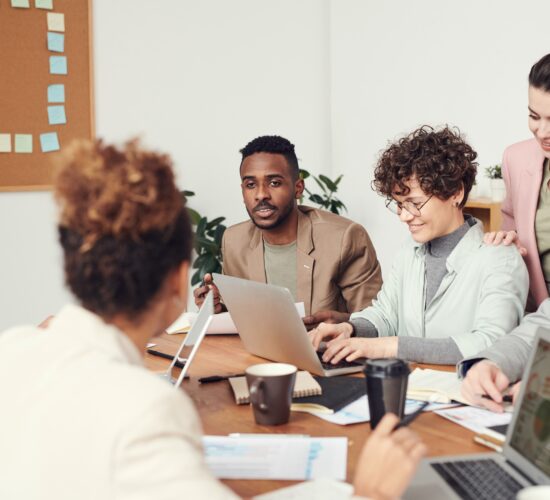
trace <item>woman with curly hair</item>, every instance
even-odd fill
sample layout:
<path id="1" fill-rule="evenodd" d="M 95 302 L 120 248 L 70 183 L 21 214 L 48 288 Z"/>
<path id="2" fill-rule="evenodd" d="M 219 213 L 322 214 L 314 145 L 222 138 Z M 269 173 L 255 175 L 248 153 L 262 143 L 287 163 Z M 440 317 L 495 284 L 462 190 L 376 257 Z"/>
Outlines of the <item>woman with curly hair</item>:
<path id="1" fill-rule="evenodd" d="M 477 153 L 463 140 L 459 132 L 446 127 L 437 131 L 425 125 L 393 144 L 382 153 L 375 171 L 374 186 L 378 193 L 386 197 L 386 204 L 408 227 L 413 239 L 398 252 L 392 270 L 372 306 L 351 315 L 350 321 L 334 325 L 323 324 L 309 333 L 316 348 L 322 340 L 329 340 L 323 359 L 337 363 L 343 359 L 351 361 L 361 357 L 398 357 L 416 362 L 453 364 L 482 350 L 514 328 L 522 317 L 528 288 L 528 278 L 525 266 L 517 249 L 509 247 L 490 247 L 483 245 L 483 229 L 479 221 L 462 213 L 475 178 Z"/>
<path id="2" fill-rule="evenodd" d="M 60 208 L 58 231 L 64 254 L 66 282 L 80 304 L 66 305 L 45 330 L 33 326 L 17 327 L 0 335 L 0 392 L 5 403 L 0 414 L 0 499 L 49 499 L 84 498 L 151 499 L 186 498 L 231 499 L 237 496 L 213 477 L 203 458 L 200 423 L 189 396 L 143 367 L 142 357 L 149 338 L 161 333 L 179 316 L 186 304 L 192 239 L 189 221 L 173 176 L 170 159 L 166 155 L 144 150 L 134 140 L 120 149 L 100 142 L 81 141 L 65 151 L 53 189 Z M 367 442 L 356 467 L 355 493 L 373 498 L 393 498 L 401 495 L 426 449 L 415 434 L 405 427 L 394 431 L 399 419 L 394 415 L 387 415 Z M 393 470 L 395 462 L 402 464 L 398 472 Z"/>

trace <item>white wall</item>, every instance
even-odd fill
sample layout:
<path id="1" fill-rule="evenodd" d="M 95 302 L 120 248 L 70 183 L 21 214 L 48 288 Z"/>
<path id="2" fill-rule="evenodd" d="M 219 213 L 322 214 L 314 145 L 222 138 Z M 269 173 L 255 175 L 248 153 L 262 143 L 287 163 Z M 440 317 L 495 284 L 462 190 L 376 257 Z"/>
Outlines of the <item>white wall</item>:
<path id="1" fill-rule="evenodd" d="M 527 75 L 532 64 L 550 50 L 548 27 L 550 4 L 547 0 L 520 2 L 513 0 L 463 0 L 456 2 L 437 0 L 333 0 L 331 4 L 331 54 L 333 171 L 344 173 L 343 196 L 351 208 L 350 214 L 367 227 L 378 251 L 384 275 L 388 272 L 396 249 L 407 235 L 407 229 L 383 206 L 382 199 L 369 188 L 376 157 L 388 141 L 411 131 L 421 124 L 451 124 L 459 127 L 479 154 L 480 167 L 500 162 L 503 150 L 509 144 L 530 137 L 527 125 Z M 478 182 L 488 195 L 488 185 L 478 173 Z"/>
<path id="2" fill-rule="evenodd" d="M 532 63 L 549 50 L 547 21 L 550 17 L 550 3 L 545 0 L 516 1 L 366 0 L 213 0 L 94 0 L 94 35 L 96 75 L 97 133 L 109 140 L 121 140 L 133 134 L 142 134 L 146 143 L 170 152 L 175 160 L 181 186 L 198 192 L 191 205 L 210 216 L 226 215 L 230 224 L 246 218 L 238 185 L 238 149 L 258 134 L 279 133 L 294 141 L 303 167 L 317 173 L 345 174 L 341 194 L 349 209 L 349 216 L 365 224 L 374 240 L 386 276 L 395 250 L 407 233 L 369 187 L 375 158 L 387 141 L 423 123 L 449 123 L 461 127 L 479 152 L 481 166 L 499 161 L 504 145 L 528 137 L 526 118 L 526 76 Z M 55 232 L 55 213 L 50 193 L 0 193 L 0 330 L 18 322 L 36 322 L 50 312 L 54 312 L 69 298 L 62 286 L 62 273 Z"/>

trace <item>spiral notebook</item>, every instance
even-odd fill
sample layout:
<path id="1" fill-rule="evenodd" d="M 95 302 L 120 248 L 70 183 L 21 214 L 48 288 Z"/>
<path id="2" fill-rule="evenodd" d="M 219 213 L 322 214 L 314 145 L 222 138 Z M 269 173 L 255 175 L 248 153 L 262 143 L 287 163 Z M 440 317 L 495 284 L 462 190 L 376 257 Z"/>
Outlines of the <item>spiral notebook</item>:
<path id="1" fill-rule="evenodd" d="M 312 376 L 308 371 L 298 371 L 296 377 L 293 395 L 293 398 L 299 397 L 314 396 L 321 395 L 322 391 L 321 387 L 317 381 Z M 249 392 L 246 377 L 242 376 L 229 378 L 229 383 L 234 393 L 236 404 L 249 404 Z"/>

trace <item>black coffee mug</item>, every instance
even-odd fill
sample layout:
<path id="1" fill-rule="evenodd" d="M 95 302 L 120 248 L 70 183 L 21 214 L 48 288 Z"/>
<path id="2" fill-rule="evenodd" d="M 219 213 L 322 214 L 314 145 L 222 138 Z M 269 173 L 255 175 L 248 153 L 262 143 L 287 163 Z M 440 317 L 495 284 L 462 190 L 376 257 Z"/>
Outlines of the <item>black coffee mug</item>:
<path id="1" fill-rule="evenodd" d="M 370 359 L 366 361 L 364 371 L 366 379 L 371 428 L 374 429 L 386 413 L 390 412 L 395 414 L 402 420 L 405 407 L 408 379 L 410 371 L 408 364 L 404 360 L 393 358 L 387 359 Z"/>
<path id="2" fill-rule="evenodd" d="M 279 363 L 264 363 L 248 367 L 245 371 L 251 402 L 256 423 L 264 425 L 280 425 L 288 422 L 297 369 L 294 365 Z"/>

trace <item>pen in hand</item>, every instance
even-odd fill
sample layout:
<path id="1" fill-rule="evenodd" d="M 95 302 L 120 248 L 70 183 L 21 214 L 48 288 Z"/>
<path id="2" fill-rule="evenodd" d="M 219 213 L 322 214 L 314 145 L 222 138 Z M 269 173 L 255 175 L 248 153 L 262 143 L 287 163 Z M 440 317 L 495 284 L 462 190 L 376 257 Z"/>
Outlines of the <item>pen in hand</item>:
<path id="1" fill-rule="evenodd" d="M 419 408 L 412 413 L 405 416 L 398 424 L 395 428 L 395 430 L 408 425 L 414 421 L 424 410 L 430 403 L 430 401 L 424 401 Z"/>
<path id="2" fill-rule="evenodd" d="M 507 394 L 502 396 L 502 403 L 512 403 L 513 401 L 513 396 L 509 394 Z M 492 397 L 487 394 L 483 394 L 480 396 L 484 399 L 488 399 L 494 401 Z"/>

